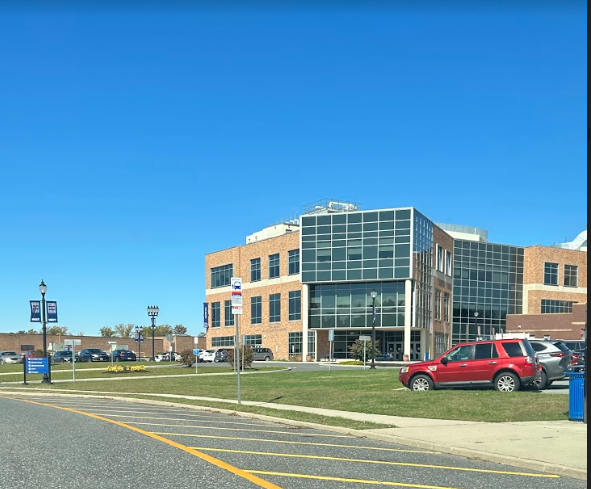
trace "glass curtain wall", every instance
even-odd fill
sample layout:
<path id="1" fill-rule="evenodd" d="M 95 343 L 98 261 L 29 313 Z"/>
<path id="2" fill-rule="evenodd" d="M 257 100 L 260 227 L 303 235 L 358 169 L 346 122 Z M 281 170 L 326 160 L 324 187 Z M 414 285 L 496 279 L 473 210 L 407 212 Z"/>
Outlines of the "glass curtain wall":
<path id="1" fill-rule="evenodd" d="M 414 249 L 414 272 L 416 296 L 415 315 L 416 315 L 415 326 L 419 328 L 427 329 L 431 326 L 432 314 L 433 272 L 433 223 L 419 212 L 415 210 Z"/>
<path id="2" fill-rule="evenodd" d="M 523 281 L 524 249 L 520 247 L 460 240 L 454 240 L 453 319 L 453 329 L 452 340 L 453 344 L 477 339 L 479 329 L 483 337 L 506 330 L 506 314 L 521 314 L 523 301 Z"/>

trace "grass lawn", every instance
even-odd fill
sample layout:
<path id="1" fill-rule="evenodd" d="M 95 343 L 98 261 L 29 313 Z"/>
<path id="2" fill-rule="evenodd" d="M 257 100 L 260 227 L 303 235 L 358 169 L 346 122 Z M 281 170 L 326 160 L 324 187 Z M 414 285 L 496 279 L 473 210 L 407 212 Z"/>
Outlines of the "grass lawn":
<path id="1" fill-rule="evenodd" d="M 175 366 L 180 367 L 181 365 L 177 362 L 117 362 L 113 365 L 133 366 L 144 365 L 147 367 L 151 367 L 155 366 L 159 367 L 168 366 Z M 104 368 L 110 366 L 110 362 L 76 362 L 76 370 Z M 0 365 L 0 374 L 7 373 L 23 373 L 24 364 L 6 364 Z M 72 365 L 68 363 L 63 363 L 52 365 L 52 372 L 62 370 L 72 371 Z"/>
<path id="2" fill-rule="evenodd" d="M 556 420 L 568 420 L 568 395 L 543 395 L 533 392 L 521 392 L 510 394 L 499 393 L 492 390 L 476 390 L 468 391 L 452 390 L 417 393 L 398 389 L 402 387 L 397 378 L 397 370 L 359 371 L 281 372 L 275 374 L 243 376 L 242 381 L 243 400 L 296 405 L 367 413 L 399 416 L 491 422 Z M 229 399 L 236 399 L 236 380 L 233 375 L 201 378 L 179 376 L 175 378 L 129 380 L 124 382 L 98 381 L 90 383 L 60 384 L 56 387 L 61 389 L 92 390 L 116 393 L 165 393 Z M 49 390 L 53 386 L 42 386 Z"/>

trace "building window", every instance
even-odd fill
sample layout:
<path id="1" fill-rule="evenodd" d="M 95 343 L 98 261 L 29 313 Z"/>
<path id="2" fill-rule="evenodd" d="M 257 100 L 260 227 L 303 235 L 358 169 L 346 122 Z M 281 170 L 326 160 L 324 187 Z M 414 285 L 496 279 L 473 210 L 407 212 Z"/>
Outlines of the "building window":
<path id="1" fill-rule="evenodd" d="M 211 304 L 211 316 L 212 328 L 216 328 L 221 326 L 221 319 L 220 302 L 215 302 Z"/>
<path id="2" fill-rule="evenodd" d="M 289 275 L 300 274 L 300 250 L 299 249 L 288 252 L 289 269 Z"/>
<path id="3" fill-rule="evenodd" d="M 211 268 L 211 288 L 217 288 L 227 286 L 229 286 L 233 275 L 233 264 L 223 266 Z"/>
<path id="4" fill-rule="evenodd" d="M 262 299 L 261 295 L 256 297 L 251 297 L 251 324 L 255 325 L 262 323 Z"/>
<path id="5" fill-rule="evenodd" d="M 564 265 L 564 286 L 569 287 L 578 287 L 578 266 L 572 265 Z"/>
<path id="6" fill-rule="evenodd" d="M 280 254 L 274 254 L 269 256 L 269 278 L 276 278 L 280 276 Z"/>
<path id="7" fill-rule="evenodd" d="M 441 319 L 441 291 L 436 289 L 435 293 L 434 314 L 434 319 L 438 321 L 442 320 Z"/>
<path id="8" fill-rule="evenodd" d="M 234 316 L 232 313 L 232 308 L 231 301 L 225 301 L 225 326 L 234 326 Z"/>
<path id="9" fill-rule="evenodd" d="M 233 347 L 234 345 L 234 336 L 226 336 L 224 337 L 216 337 L 212 338 L 212 347 L 216 348 L 225 347 Z"/>
<path id="10" fill-rule="evenodd" d="M 558 278 L 559 272 L 559 265 L 556 263 L 550 263 L 546 262 L 544 266 L 544 284 L 547 285 L 557 286 L 559 282 Z"/>
<path id="11" fill-rule="evenodd" d="M 281 322 L 281 294 L 271 294 L 269 297 L 269 320 L 271 323 L 276 322 Z"/>
<path id="12" fill-rule="evenodd" d="M 564 301 L 556 300 L 542 299 L 541 310 L 541 314 L 559 314 L 572 313 L 573 305 L 577 301 Z"/>
<path id="13" fill-rule="evenodd" d="M 303 346 L 303 332 L 297 332 L 295 333 L 289 333 L 289 357 L 300 355 L 302 354 Z"/>
<path id="14" fill-rule="evenodd" d="M 261 260 L 260 258 L 256 258 L 251 260 L 251 282 L 256 282 L 261 280 Z"/>
<path id="15" fill-rule="evenodd" d="M 293 291 L 289 293 L 289 320 L 292 321 L 297 320 L 301 320 L 301 291 Z"/>
<path id="16" fill-rule="evenodd" d="M 450 294 L 448 293 L 444 293 L 443 315 L 443 319 L 446 323 L 450 321 Z"/>
<path id="17" fill-rule="evenodd" d="M 452 268 L 452 253 L 446 250 L 445 253 L 446 260 L 445 263 L 445 274 L 451 277 L 453 273 Z"/>
<path id="18" fill-rule="evenodd" d="M 262 346 L 262 335 L 245 335 L 245 345 L 248 346 Z"/>
<path id="19" fill-rule="evenodd" d="M 436 270 L 440 272 L 444 273 L 445 269 L 444 254 L 444 249 L 439 245 L 437 245 L 436 262 Z"/>

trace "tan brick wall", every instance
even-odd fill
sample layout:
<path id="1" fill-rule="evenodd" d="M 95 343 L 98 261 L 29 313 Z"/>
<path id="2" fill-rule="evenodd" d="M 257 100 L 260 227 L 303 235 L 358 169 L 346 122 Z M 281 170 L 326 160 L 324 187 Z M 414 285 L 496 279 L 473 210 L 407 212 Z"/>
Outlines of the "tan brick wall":
<path id="1" fill-rule="evenodd" d="M 564 285 L 564 264 L 578 265 L 578 287 L 587 287 L 587 253 L 580 251 L 566 250 L 558 248 L 538 246 L 534 246 L 525 248 L 524 257 L 524 284 L 544 284 L 544 262 L 559 263 L 559 285 Z"/>
<path id="2" fill-rule="evenodd" d="M 451 339 L 452 319 L 453 312 L 452 308 L 453 300 L 452 294 L 453 288 L 453 278 L 442 274 L 435 270 L 434 287 L 432 302 L 433 306 L 433 333 L 447 333 Z M 434 261 L 433 265 L 435 269 L 436 263 L 437 245 L 441 246 L 444 250 L 449 251 L 452 255 L 452 264 L 453 260 L 454 241 L 452 237 L 440 228 L 434 225 L 433 239 L 434 237 L 434 246 L 433 251 Z M 448 313 L 449 321 L 444 326 L 444 293 L 449 294 Z M 440 320 L 436 320 L 435 308 L 438 304 L 435 300 L 436 295 L 436 291 L 440 291 Z M 430 351 L 435 352 L 435 334 L 430 337 Z"/>
<path id="3" fill-rule="evenodd" d="M 303 327 L 302 320 L 289 321 L 289 292 L 296 291 L 302 292 L 303 288 L 298 275 L 288 276 L 288 252 L 299 248 L 299 231 L 288 234 L 206 255 L 206 269 L 207 299 L 210 310 L 210 326 L 207 332 L 207 348 L 212 348 L 213 337 L 235 336 L 235 326 L 225 326 L 225 301 L 230 299 L 230 287 L 210 289 L 210 268 L 230 264 L 234 264 L 234 275 L 243 278 L 243 313 L 240 319 L 240 333 L 246 335 L 262 335 L 262 346 L 272 350 L 276 359 L 287 359 L 289 355 L 289 332 L 302 332 Z M 269 323 L 269 295 L 281 293 L 281 322 Z M 251 325 L 251 297 L 262 296 L 262 324 Z M 269 279 L 269 255 L 280 253 L 280 278 Z M 250 283 L 250 260 L 256 258 L 261 258 L 261 282 Z M 215 302 L 220 302 L 221 318 L 221 328 L 211 328 L 211 304 Z M 302 315 L 304 312 L 304 306 L 302 302 Z"/>
<path id="4" fill-rule="evenodd" d="M 541 314 L 541 307 L 542 299 L 568 301 L 572 301 L 584 304 L 587 302 L 587 294 L 570 292 L 550 291 L 543 291 L 533 290 L 528 292 L 528 307 L 527 314 Z"/>

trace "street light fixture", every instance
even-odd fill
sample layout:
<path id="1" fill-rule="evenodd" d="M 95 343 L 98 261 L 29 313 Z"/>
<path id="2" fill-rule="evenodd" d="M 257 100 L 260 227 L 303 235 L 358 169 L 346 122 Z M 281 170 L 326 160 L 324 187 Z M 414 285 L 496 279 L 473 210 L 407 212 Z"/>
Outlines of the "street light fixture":
<path id="1" fill-rule="evenodd" d="M 148 306 L 147 311 L 149 316 L 151 320 L 152 340 L 152 356 L 150 361 L 155 361 L 155 337 L 156 317 L 158 316 L 159 310 L 158 306 Z"/>
<path id="2" fill-rule="evenodd" d="M 42 316 L 42 323 L 43 345 L 43 358 L 47 358 L 47 332 L 46 309 L 46 302 L 45 297 L 47 290 L 47 286 L 42 279 L 40 286 L 39 284 L 39 289 L 42 296 L 41 312 Z M 50 379 L 49 374 L 45 373 L 43 375 L 42 383 L 51 383 Z"/>
<path id="3" fill-rule="evenodd" d="M 371 365 L 370 369 L 375 369 L 375 349 L 376 339 L 375 330 L 376 312 L 375 305 L 377 293 L 374 289 L 371 293 L 372 301 L 372 310 L 373 314 L 372 323 L 372 358 Z"/>
<path id="4" fill-rule="evenodd" d="M 136 340 L 138 346 L 138 350 L 137 361 L 141 361 L 141 333 L 142 329 L 139 325 L 135 325 L 135 342 Z"/>
<path id="5" fill-rule="evenodd" d="M 477 337 L 481 337 L 481 332 L 479 328 L 478 323 L 479 312 L 477 311 L 475 311 L 474 314 L 476 327 L 477 333 Z"/>

